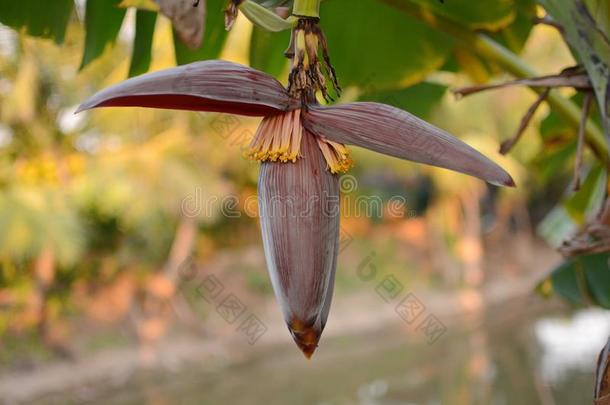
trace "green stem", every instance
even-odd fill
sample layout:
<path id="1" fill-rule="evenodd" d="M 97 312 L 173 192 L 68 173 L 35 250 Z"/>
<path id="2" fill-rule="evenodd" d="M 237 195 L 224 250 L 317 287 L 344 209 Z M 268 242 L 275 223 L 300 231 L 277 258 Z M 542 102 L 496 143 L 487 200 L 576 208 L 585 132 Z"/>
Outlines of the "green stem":
<path id="1" fill-rule="evenodd" d="M 402 0 L 379 0 L 379 1 L 399 10 L 427 24 L 438 31 L 443 32 L 458 40 L 465 47 L 473 50 L 481 56 L 495 61 L 508 72 L 519 78 L 537 77 L 538 73 L 528 65 L 516 54 L 486 35 L 472 31 L 458 23 L 439 15 L 432 14 L 413 4 Z M 579 128 L 582 112 L 581 108 L 575 103 L 561 95 L 556 91 L 551 91 L 547 99 L 548 104 L 568 123 L 575 128 Z M 592 120 L 588 120 L 586 127 L 586 141 L 596 156 L 604 163 L 608 165 L 608 150 L 603 132 Z M 544 89 L 536 88 L 531 89 L 539 93 Z"/>
<path id="2" fill-rule="evenodd" d="M 298 16 L 310 17 L 319 18 L 319 12 L 321 0 L 295 0 L 293 7 L 293 15 Z"/>

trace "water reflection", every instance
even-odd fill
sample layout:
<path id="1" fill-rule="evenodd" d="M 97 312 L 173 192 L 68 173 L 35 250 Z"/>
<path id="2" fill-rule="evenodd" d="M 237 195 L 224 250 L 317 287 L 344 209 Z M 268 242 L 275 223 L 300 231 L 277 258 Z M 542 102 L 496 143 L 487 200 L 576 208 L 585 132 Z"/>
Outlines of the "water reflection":
<path id="1" fill-rule="evenodd" d="M 398 323 L 375 333 L 365 334 L 351 334 L 343 337 L 326 339 L 313 361 L 307 363 L 289 342 L 284 346 L 261 348 L 259 352 L 236 364 L 210 367 L 203 358 L 196 367 L 174 373 L 153 372 L 139 375 L 126 386 L 99 391 L 93 402 L 102 404 L 174 404 L 308 404 L 331 405 L 355 404 L 378 405 L 413 404 L 464 404 L 542 404 L 546 405 L 591 403 L 593 369 L 597 352 L 609 333 L 610 316 L 602 311 L 586 310 L 574 312 L 533 298 L 501 305 L 472 316 L 443 320 L 448 326 L 448 334 L 433 345 L 428 345 L 420 335 L 406 332 Z M 45 402 L 66 403 L 65 397 L 47 398 Z"/>
<path id="2" fill-rule="evenodd" d="M 535 334 L 542 351 L 542 356 L 540 362 L 540 369 L 545 381 L 555 384 L 559 384 L 565 379 L 569 377 L 571 371 L 588 371 L 592 370 L 597 361 L 597 356 L 610 335 L 610 312 L 599 309 L 585 309 L 575 313 L 570 317 L 549 317 L 538 320 L 535 325 Z"/>

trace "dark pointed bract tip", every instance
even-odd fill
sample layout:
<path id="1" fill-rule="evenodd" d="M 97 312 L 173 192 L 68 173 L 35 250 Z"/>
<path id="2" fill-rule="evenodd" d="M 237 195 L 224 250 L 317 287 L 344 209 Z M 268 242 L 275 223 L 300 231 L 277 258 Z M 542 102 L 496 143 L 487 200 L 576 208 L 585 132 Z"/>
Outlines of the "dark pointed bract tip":
<path id="1" fill-rule="evenodd" d="M 488 183 L 499 187 L 506 187 L 515 188 L 516 184 L 511 176 L 506 173 L 506 178 L 500 181 L 493 181 L 487 180 Z"/>
<path id="2" fill-rule="evenodd" d="M 504 185 L 507 187 L 510 187 L 515 188 L 516 186 L 516 184 L 512 178 L 513 177 L 509 177 L 509 178 Z"/>
<path id="3" fill-rule="evenodd" d="M 83 103 L 75 110 L 74 115 L 78 114 L 86 110 L 91 109 L 91 106 L 87 106 L 86 103 Z"/>
<path id="4" fill-rule="evenodd" d="M 314 326 L 307 326 L 302 322 L 298 320 L 293 320 L 288 326 L 290 332 L 295 342 L 307 359 L 311 359 L 318 346 L 318 343 L 321 335 L 321 331 L 318 331 Z"/>

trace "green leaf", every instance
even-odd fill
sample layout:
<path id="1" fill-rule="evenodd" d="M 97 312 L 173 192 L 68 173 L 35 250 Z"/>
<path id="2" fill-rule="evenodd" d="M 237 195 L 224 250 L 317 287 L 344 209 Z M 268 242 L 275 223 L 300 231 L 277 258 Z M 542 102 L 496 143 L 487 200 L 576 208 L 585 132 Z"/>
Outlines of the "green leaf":
<path id="1" fill-rule="evenodd" d="M 356 85 L 363 87 L 374 87 L 379 90 L 407 86 L 421 81 L 431 72 L 442 66 L 453 48 L 454 40 L 450 37 L 436 31 L 419 21 L 398 12 L 393 8 L 373 0 L 344 1 L 340 0 L 328 0 L 322 4 L 321 14 L 322 18 L 321 23 L 328 38 L 330 57 L 337 71 L 339 81 L 343 86 Z"/>
<path id="2" fill-rule="evenodd" d="M 580 189 L 569 197 L 563 204 L 571 219 L 577 224 L 581 225 L 593 214 L 599 212 L 603 203 L 607 187 L 607 176 L 601 165 L 596 165 L 588 174 Z"/>
<path id="3" fill-rule="evenodd" d="M 545 183 L 553 179 L 559 179 L 563 175 L 567 174 L 572 175 L 574 158 L 577 148 L 577 143 L 575 137 L 562 142 L 546 145 L 535 159 L 533 163 L 538 172 L 540 173 L 541 179 Z"/>
<path id="4" fill-rule="evenodd" d="M 536 15 L 536 6 L 534 0 L 516 0 L 515 8 L 516 12 L 515 17 L 512 23 L 504 28 L 500 31 L 491 35 L 496 40 L 514 52 L 517 53 L 521 52 L 530 34 L 533 27 L 533 22 Z"/>
<path id="5" fill-rule="evenodd" d="M 540 153 L 535 160 L 535 165 L 542 175 L 542 180 L 546 182 L 552 179 L 557 179 L 569 172 L 568 176 L 572 176 L 574 157 L 576 150 L 577 129 L 568 123 L 552 109 L 545 118 L 541 121 L 539 130 L 543 143 L 543 147 Z M 596 103 L 592 103 L 590 116 L 595 123 L 601 126 L 600 116 L 597 112 Z M 576 93 L 570 100 L 580 106 L 583 104 L 583 97 L 582 93 Z"/>
<path id="6" fill-rule="evenodd" d="M 600 166 L 595 166 L 589 172 L 579 191 L 573 193 L 559 204 L 542 220 L 537 229 L 539 235 L 549 244 L 554 247 L 559 247 L 567 240 L 573 237 L 577 230 L 581 228 L 584 223 L 594 218 L 599 212 L 604 202 L 607 180 L 607 176 Z M 573 143 L 555 154 L 554 161 L 547 156 L 542 167 L 545 181 L 553 181 L 559 184 L 567 183 L 573 175 L 571 171 L 567 174 L 568 180 L 561 180 L 565 170 L 572 163 L 575 150 Z M 570 182 L 570 192 L 572 187 Z"/>
<path id="7" fill-rule="evenodd" d="M 266 72 L 277 77 L 284 72 L 289 59 L 284 56 L 284 52 L 289 45 L 290 37 L 290 32 L 272 33 L 265 30 L 254 25 L 251 37 L 250 52 L 250 66 L 262 71 Z"/>
<path id="8" fill-rule="evenodd" d="M 82 69 L 94 60 L 102 55 L 107 46 L 114 43 L 121 27 L 126 11 L 126 10 L 118 7 L 120 0 L 88 0 L 86 5 L 85 26 L 86 31 L 85 48 L 80 69 Z"/>
<path id="9" fill-rule="evenodd" d="M 610 269 L 609 265 L 610 253 L 599 253 L 574 257 L 567 259 L 559 266 L 553 270 L 549 278 L 539 285 L 539 289 L 544 293 L 549 281 L 552 287 L 552 291 L 571 302 L 578 305 L 583 305 L 591 303 L 610 309 Z"/>
<path id="10" fill-rule="evenodd" d="M 271 32 L 279 32 L 287 30 L 291 30 L 295 25 L 291 22 L 284 19 L 271 10 L 253 1 L 245 0 L 239 5 L 239 9 L 242 13 L 247 18 L 253 23 Z"/>
<path id="11" fill-rule="evenodd" d="M 584 270 L 586 284 L 591 296 L 595 303 L 607 309 L 610 309 L 610 269 L 608 265 L 609 256 L 608 252 L 600 254 L 585 256 L 579 258 L 580 264 Z"/>
<path id="12" fill-rule="evenodd" d="M 176 62 L 179 65 L 187 64 L 201 60 L 214 59 L 220 55 L 226 41 L 227 33 L 224 28 L 224 8 L 225 4 L 224 0 L 208 0 L 204 36 L 202 44 L 198 49 L 189 49 L 180 39 L 174 29 L 174 43 Z"/>
<path id="13" fill-rule="evenodd" d="M 133 7 L 144 10 L 155 11 L 155 12 L 159 11 L 159 5 L 153 0 L 122 0 L 118 7 L 125 8 Z"/>
<path id="14" fill-rule="evenodd" d="M 545 217 L 538 226 L 536 230 L 538 235 L 542 237 L 549 245 L 555 248 L 559 248 L 565 240 L 574 235 L 577 230 L 577 228 L 565 209 L 562 205 L 556 205 Z"/>
<path id="15" fill-rule="evenodd" d="M 402 0 L 402 1 L 415 3 L 429 10 L 430 15 L 437 15 L 442 16 L 473 29 L 484 29 L 493 30 L 490 36 L 497 41 L 516 53 L 521 51 L 527 40 L 533 26 L 533 19 L 536 14 L 536 6 L 534 0 L 497 0 L 482 2 L 463 0 L 450 1 L 443 4 L 435 0 Z M 460 47 L 454 50 L 451 67 L 464 71 L 475 83 L 484 83 L 488 81 L 490 76 L 500 70 L 491 60 L 484 60 L 467 48 Z"/>
<path id="16" fill-rule="evenodd" d="M 515 18 L 510 24 L 504 27 L 500 31 L 489 34 L 492 38 L 509 49 L 516 53 L 520 53 L 525 45 L 533 27 L 533 20 L 536 15 L 536 6 L 533 0 L 515 0 Z M 475 83 L 486 83 L 493 74 L 502 71 L 492 60 L 482 58 L 467 48 L 456 48 L 454 56 L 462 71 L 468 75 Z"/>
<path id="17" fill-rule="evenodd" d="M 585 0 L 585 4 L 597 23 L 598 26 L 607 37 L 610 37 L 610 3 L 606 0 Z"/>
<path id="18" fill-rule="evenodd" d="M 487 61 L 468 49 L 463 47 L 456 47 L 453 54 L 452 59 L 454 59 L 457 66 L 457 71 L 461 71 L 467 75 L 475 83 L 480 83 L 482 84 L 488 82 L 492 72 L 491 66 L 488 61 Z"/>
<path id="19" fill-rule="evenodd" d="M 144 10 L 138 10 L 136 14 L 136 29 L 132 53 L 132 57 L 129 72 L 129 77 L 130 77 L 142 74 L 149 70 L 151 62 L 151 53 L 157 15 L 158 13 Z"/>
<path id="20" fill-rule="evenodd" d="M 429 116 L 433 109 L 442 99 L 448 87 L 439 84 L 427 82 L 423 82 L 404 89 L 391 90 L 367 93 L 365 88 L 365 93 L 360 96 L 359 101 L 372 101 L 387 104 L 407 111 L 425 120 Z"/>
<path id="21" fill-rule="evenodd" d="M 51 1 L 45 0 L 0 0 L 0 23 L 7 25 L 17 30 L 24 29 L 28 35 L 53 39 L 56 43 L 60 44 L 63 42 L 67 25 L 69 21 L 73 8 L 73 0 L 55 0 Z"/>
<path id="22" fill-rule="evenodd" d="M 540 133 L 544 142 L 557 142 L 557 138 L 573 140 L 577 134 L 577 130 L 574 126 L 569 124 L 553 110 L 550 110 L 546 117 L 541 121 L 540 128 Z M 596 124 L 601 126 L 601 122 L 597 107 L 594 102 L 591 106 L 590 116 Z M 583 93 L 579 92 L 570 98 L 570 100 L 577 104 L 582 109 L 584 98 Z"/>
<path id="23" fill-rule="evenodd" d="M 585 305 L 586 299 L 581 289 L 581 284 L 578 273 L 579 269 L 577 263 L 574 259 L 567 260 L 553 271 L 550 278 L 554 292 L 563 298 L 575 304 Z"/>
<path id="24" fill-rule="evenodd" d="M 540 0 L 547 11 L 563 28 L 564 35 L 576 56 L 584 65 L 589 75 L 595 91 L 602 115 L 602 120 L 605 129 L 607 142 L 610 138 L 610 41 L 589 10 L 582 0 L 576 0 L 568 2 L 564 0 Z"/>
<path id="25" fill-rule="evenodd" d="M 437 0 L 403 0 L 419 4 L 434 13 L 464 24 L 474 29 L 484 29 L 492 31 L 496 31 L 507 26 L 514 21 L 516 14 L 514 0 L 488 0 L 484 1 L 462 0 L 449 0 L 442 3 Z"/>

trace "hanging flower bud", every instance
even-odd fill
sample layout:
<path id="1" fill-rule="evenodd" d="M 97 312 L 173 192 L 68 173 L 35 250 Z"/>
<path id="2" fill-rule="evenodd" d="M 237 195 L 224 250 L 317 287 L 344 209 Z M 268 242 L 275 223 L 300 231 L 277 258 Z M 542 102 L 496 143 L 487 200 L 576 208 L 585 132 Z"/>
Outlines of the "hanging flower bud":
<path id="1" fill-rule="evenodd" d="M 310 358 L 316 348 L 327 319 L 333 292 L 335 267 L 338 251 L 339 223 L 339 190 L 338 177 L 325 169 L 327 165 L 314 136 L 305 130 L 301 143 L 300 152 L 303 157 L 290 164 L 268 162 L 262 163 L 259 180 L 260 218 L 267 265 L 276 297 L 293 338 L 306 357 Z"/>
<path id="2" fill-rule="evenodd" d="M 496 185 L 515 186 L 512 178 L 499 166 L 469 146 L 438 128 L 402 110 L 379 103 L 354 103 L 325 107 L 315 104 L 314 89 L 307 87 L 298 90 L 296 82 L 290 81 L 294 92 L 289 93 L 274 77 L 248 67 L 224 61 L 203 61 L 133 78 L 104 90 L 93 96 L 79 107 L 78 111 L 101 107 L 140 107 L 219 112 L 264 117 L 247 154 L 261 163 L 259 183 L 260 218 L 267 265 L 274 290 L 289 329 L 296 343 L 308 358 L 315 351 L 329 313 L 338 249 L 339 221 L 339 190 L 337 173 L 348 171 L 352 162 L 346 145 L 354 145 L 397 158 L 444 168 L 474 176 Z M 311 69 L 316 42 L 324 48 L 319 36 L 309 38 L 306 30 L 294 30 L 293 40 L 304 70 L 292 71 L 291 78 L 304 74 L 309 83 L 324 83 L 319 79 L 310 79 Z"/>

